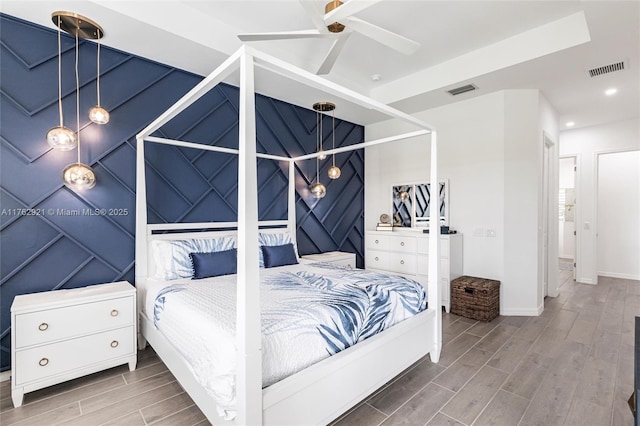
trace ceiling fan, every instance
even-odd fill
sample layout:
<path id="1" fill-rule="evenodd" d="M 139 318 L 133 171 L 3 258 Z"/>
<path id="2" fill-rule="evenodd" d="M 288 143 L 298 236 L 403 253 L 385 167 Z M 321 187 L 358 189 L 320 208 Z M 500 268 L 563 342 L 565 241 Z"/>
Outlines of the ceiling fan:
<path id="1" fill-rule="evenodd" d="M 328 74 L 335 63 L 340 52 L 353 31 L 358 32 L 384 45 L 408 55 L 412 54 L 420 47 L 420 43 L 355 17 L 353 15 L 383 0 L 351 0 L 344 3 L 339 0 L 332 0 L 326 4 L 324 14 L 317 1 L 299 0 L 301 4 L 309 15 L 316 28 L 311 30 L 240 34 L 238 38 L 243 41 L 258 41 L 292 39 L 317 38 L 334 39 L 333 44 L 315 74 Z"/>

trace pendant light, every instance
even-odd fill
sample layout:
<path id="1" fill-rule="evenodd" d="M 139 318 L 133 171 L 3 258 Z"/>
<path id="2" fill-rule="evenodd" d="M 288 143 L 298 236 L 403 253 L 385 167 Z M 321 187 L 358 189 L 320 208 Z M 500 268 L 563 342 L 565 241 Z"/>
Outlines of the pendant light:
<path id="1" fill-rule="evenodd" d="M 323 116 L 322 112 L 331 111 L 335 108 L 335 104 L 330 102 L 322 101 L 313 104 L 313 108 L 316 112 L 316 133 L 318 145 L 318 151 L 321 155 L 317 157 L 319 160 L 323 160 L 327 158 L 326 154 L 322 154 L 324 152 L 323 147 L 324 132 L 323 131 Z"/>
<path id="2" fill-rule="evenodd" d="M 89 117 L 92 122 L 100 125 L 105 124 L 109 122 L 110 116 L 109 112 L 101 106 L 100 97 L 100 47 L 101 35 L 99 30 L 97 33 L 97 77 L 96 81 L 97 91 L 97 105 L 90 109 L 89 113 Z"/>
<path id="3" fill-rule="evenodd" d="M 313 104 L 313 108 L 316 112 L 316 140 L 317 144 L 316 148 L 318 153 L 322 153 L 323 128 L 322 123 L 322 112 L 335 110 L 335 104 L 322 101 L 324 102 L 317 102 Z M 326 155 L 319 155 L 316 159 L 316 183 L 311 186 L 310 190 L 313 197 L 318 199 L 323 198 L 326 194 L 326 187 L 321 183 L 319 178 L 320 160 L 326 159 Z"/>
<path id="4" fill-rule="evenodd" d="M 81 162 L 80 123 L 80 109 L 79 76 L 78 61 L 79 63 L 79 38 L 97 38 L 103 35 L 102 28 L 94 22 L 80 15 L 70 12 L 63 12 L 59 11 L 52 14 L 53 21 L 58 25 L 59 30 L 61 29 L 75 36 L 75 67 L 76 89 L 76 123 L 77 129 L 75 137 L 77 142 L 78 154 L 78 161 L 67 166 L 62 173 L 64 184 L 72 190 L 80 190 L 93 188 L 96 183 L 96 179 L 95 174 L 89 166 Z"/>
<path id="5" fill-rule="evenodd" d="M 320 184 L 319 175 L 319 157 L 316 157 L 316 183 L 311 186 L 310 190 L 312 194 L 313 197 L 318 199 L 323 198 L 326 194 L 326 188 L 321 182 Z"/>
<path id="6" fill-rule="evenodd" d="M 74 132 L 70 129 L 64 126 L 63 121 L 62 94 L 61 69 L 61 17 L 53 15 L 52 17 L 58 28 L 58 104 L 60 125 L 52 128 L 47 132 L 46 138 L 49 145 L 55 149 L 62 151 L 67 151 L 76 147 L 77 143 Z"/>

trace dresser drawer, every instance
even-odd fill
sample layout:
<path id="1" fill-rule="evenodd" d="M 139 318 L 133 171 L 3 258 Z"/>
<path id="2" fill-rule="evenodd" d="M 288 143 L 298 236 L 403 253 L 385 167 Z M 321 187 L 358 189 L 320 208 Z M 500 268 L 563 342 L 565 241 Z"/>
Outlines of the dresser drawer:
<path id="1" fill-rule="evenodd" d="M 407 236 L 395 235 L 390 237 L 389 246 L 389 250 L 402 252 L 415 253 L 417 246 L 417 239 L 413 236 Z"/>
<path id="2" fill-rule="evenodd" d="M 414 275 L 417 271 L 417 261 L 416 256 L 411 254 L 393 253 L 387 253 L 387 264 L 386 266 L 388 270 L 404 274 L 410 274 Z"/>
<path id="3" fill-rule="evenodd" d="M 429 257 L 426 255 L 419 255 L 417 258 L 417 273 L 423 275 L 428 275 L 429 267 Z"/>
<path id="4" fill-rule="evenodd" d="M 374 250 L 366 250 L 365 255 L 365 266 L 367 269 L 371 268 L 376 269 L 386 270 L 388 263 L 388 252 L 382 252 Z"/>
<path id="5" fill-rule="evenodd" d="M 428 235 L 418 237 L 417 246 L 417 252 L 420 254 L 429 254 L 429 240 Z M 445 257 L 448 258 L 450 253 L 450 240 L 446 237 L 441 237 L 439 241 L 440 241 L 440 253 L 441 257 Z"/>
<path id="6" fill-rule="evenodd" d="M 111 359 L 135 354 L 135 335 L 134 326 L 116 329 L 75 339 L 23 350 L 15 353 L 15 373 L 16 386 L 67 372 Z"/>
<path id="7" fill-rule="evenodd" d="M 365 237 L 366 248 L 376 250 L 388 250 L 389 248 L 391 235 L 377 235 L 367 234 Z"/>
<path id="8" fill-rule="evenodd" d="M 17 349 L 25 347 L 97 332 L 134 324 L 134 318 L 135 305 L 133 297 L 123 297 L 90 303 L 70 306 L 16 315 L 14 332 L 16 337 L 15 341 Z"/>

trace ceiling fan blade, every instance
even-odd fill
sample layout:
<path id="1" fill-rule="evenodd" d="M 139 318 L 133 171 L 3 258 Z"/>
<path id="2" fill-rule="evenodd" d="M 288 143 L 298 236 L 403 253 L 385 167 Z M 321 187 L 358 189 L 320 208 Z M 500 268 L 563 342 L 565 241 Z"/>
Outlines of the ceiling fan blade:
<path id="1" fill-rule="evenodd" d="M 350 29 L 358 32 L 378 42 L 407 55 L 413 54 L 421 45 L 417 42 L 403 36 L 354 17 L 350 17 L 344 24 Z"/>
<path id="2" fill-rule="evenodd" d="M 331 33 L 322 33 L 317 30 L 314 29 L 310 30 L 293 31 L 279 32 L 255 33 L 238 34 L 238 38 L 242 41 L 258 41 L 271 40 L 294 39 L 317 38 L 336 38 L 336 35 Z"/>
<path id="3" fill-rule="evenodd" d="M 324 15 L 324 22 L 327 26 L 332 23 L 351 16 L 383 0 L 351 0 L 336 8 L 330 12 Z"/>
<path id="4" fill-rule="evenodd" d="M 307 13 L 312 21 L 314 25 L 319 31 L 323 32 L 327 32 L 327 28 L 322 17 L 324 13 L 324 11 L 320 4 L 316 1 L 310 0 L 298 0 Z"/>
<path id="5" fill-rule="evenodd" d="M 350 35 L 350 33 L 343 33 L 343 35 L 335 40 L 332 46 L 327 54 L 324 59 L 316 74 L 320 75 L 324 75 L 329 73 L 334 65 L 341 51 Z"/>

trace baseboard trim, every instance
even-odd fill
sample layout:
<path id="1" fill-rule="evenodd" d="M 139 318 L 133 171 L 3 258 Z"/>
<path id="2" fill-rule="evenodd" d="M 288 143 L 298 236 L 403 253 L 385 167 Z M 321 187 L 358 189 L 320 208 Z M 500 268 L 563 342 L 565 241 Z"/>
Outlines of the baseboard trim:
<path id="1" fill-rule="evenodd" d="M 3 372 L 0 372 L 0 382 L 10 380 L 11 376 L 11 370 L 7 370 Z"/>
<path id="2" fill-rule="evenodd" d="M 543 304 L 537 308 L 531 309 L 503 309 L 500 314 L 504 316 L 538 316 L 543 313 L 544 308 Z"/>
<path id="3" fill-rule="evenodd" d="M 592 279 L 588 278 L 579 278 L 575 280 L 577 283 L 593 285 L 597 285 L 597 282 Z"/>
<path id="4" fill-rule="evenodd" d="M 626 274 L 611 272 L 603 272 L 599 271 L 598 274 L 600 276 L 614 278 L 626 279 L 631 280 L 640 280 L 640 275 L 636 275 Z"/>

